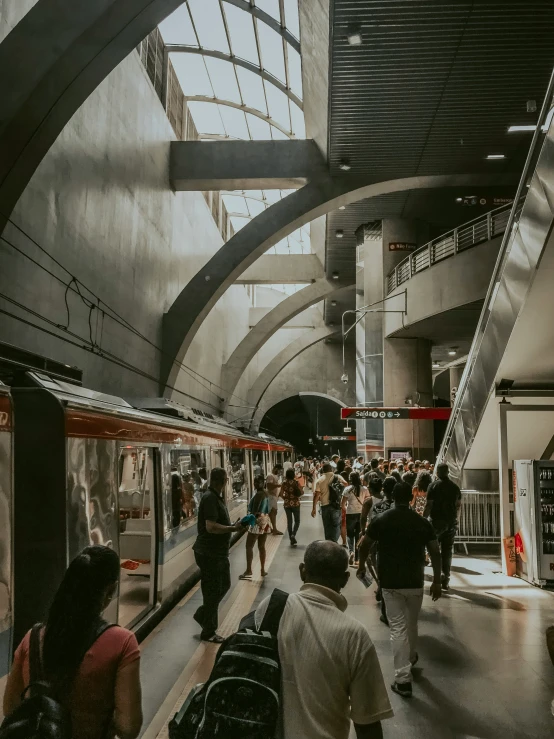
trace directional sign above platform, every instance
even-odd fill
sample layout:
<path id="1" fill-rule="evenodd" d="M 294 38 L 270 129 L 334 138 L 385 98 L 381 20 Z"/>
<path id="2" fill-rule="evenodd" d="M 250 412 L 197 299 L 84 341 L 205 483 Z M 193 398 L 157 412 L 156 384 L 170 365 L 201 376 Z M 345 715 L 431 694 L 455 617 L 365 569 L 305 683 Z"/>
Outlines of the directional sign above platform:
<path id="1" fill-rule="evenodd" d="M 394 408 L 393 407 L 379 408 L 362 407 L 352 408 L 341 408 L 341 419 L 361 419 L 404 420 L 449 420 L 451 413 L 451 408 L 428 408 L 407 406 Z"/>

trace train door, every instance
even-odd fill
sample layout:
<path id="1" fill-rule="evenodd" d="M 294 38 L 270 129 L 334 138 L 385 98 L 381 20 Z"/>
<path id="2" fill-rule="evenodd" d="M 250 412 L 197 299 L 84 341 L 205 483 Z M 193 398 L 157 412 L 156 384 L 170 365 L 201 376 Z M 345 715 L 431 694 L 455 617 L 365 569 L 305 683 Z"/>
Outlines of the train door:
<path id="1" fill-rule="evenodd" d="M 249 502 L 253 496 L 254 486 L 253 461 L 252 463 L 253 456 L 253 452 L 250 450 L 245 450 L 245 473 L 246 477 L 247 491 L 248 500 Z"/>
<path id="2" fill-rule="evenodd" d="M 211 449 L 211 469 L 218 467 L 225 468 L 226 464 L 225 453 L 223 449 Z"/>
<path id="3" fill-rule="evenodd" d="M 247 502 L 249 497 L 248 478 L 246 467 L 246 454 L 244 449 L 231 449 L 227 451 L 227 472 L 228 478 L 227 491 L 227 503 L 229 512 Z"/>
<path id="4" fill-rule="evenodd" d="M 120 575 L 118 624 L 129 629 L 140 621 L 148 611 L 155 607 L 157 595 L 157 562 L 156 509 L 159 462 L 159 450 L 148 446 L 124 446 L 120 451 L 118 470 L 119 537 Z"/>
<path id="5" fill-rule="evenodd" d="M 266 467 L 266 463 L 264 457 L 264 452 L 260 450 L 253 450 L 251 453 L 252 475 L 253 479 L 258 476 L 262 476 L 265 478 L 267 474 Z"/>

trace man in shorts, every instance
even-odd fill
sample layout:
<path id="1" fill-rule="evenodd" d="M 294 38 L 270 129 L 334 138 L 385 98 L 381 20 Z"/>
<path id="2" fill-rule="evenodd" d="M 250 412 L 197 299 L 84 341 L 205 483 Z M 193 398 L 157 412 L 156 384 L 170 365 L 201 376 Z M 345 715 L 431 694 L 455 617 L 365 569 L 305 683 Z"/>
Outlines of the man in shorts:
<path id="1" fill-rule="evenodd" d="M 266 486 L 268 494 L 269 504 L 269 515 L 272 527 L 272 535 L 282 535 L 284 534 L 277 529 L 276 517 L 277 519 L 278 500 L 281 487 L 279 480 L 279 474 L 282 470 L 281 465 L 275 465 L 272 470 L 272 473 L 267 476 L 266 481 Z"/>

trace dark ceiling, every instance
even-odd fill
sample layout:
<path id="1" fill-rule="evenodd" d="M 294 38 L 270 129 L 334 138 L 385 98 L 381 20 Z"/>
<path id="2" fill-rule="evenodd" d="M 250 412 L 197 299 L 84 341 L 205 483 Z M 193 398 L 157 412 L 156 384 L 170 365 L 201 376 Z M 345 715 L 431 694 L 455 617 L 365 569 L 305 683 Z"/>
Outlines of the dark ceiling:
<path id="1" fill-rule="evenodd" d="M 532 136 L 528 133 L 507 134 L 508 125 L 536 123 L 537 113 L 527 113 L 527 101 L 534 100 L 539 110 L 554 62 L 554 0 L 338 0 L 332 2 L 329 125 L 329 162 L 332 175 L 344 177 L 366 175 L 384 180 L 415 175 L 492 172 L 519 177 Z M 329 277 L 336 271 L 345 282 L 355 279 L 355 231 L 362 223 L 386 217 L 419 218 L 428 222 L 431 238 L 491 209 L 465 208 L 456 205 L 456 197 L 469 194 L 448 189 L 440 191 L 413 191 L 364 200 L 327 215 L 326 268 Z M 325 312 L 326 320 L 340 326 L 342 311 L 355 307 L 353 295 L 333 308 L 327 300 Z M 362 45 L 351 46 L 347 38 L 349 31 L 361 31 Z M 496 196 L 513 194 L 513 189 L 486 190 Z M 487 154 L 504 154 L 507 159 L 488 161 Z M 346 173 L 338 165 L 346 159 L 352 168 Z M 344 231 L 343 239 L 335 238 L 338 228 Z"/>

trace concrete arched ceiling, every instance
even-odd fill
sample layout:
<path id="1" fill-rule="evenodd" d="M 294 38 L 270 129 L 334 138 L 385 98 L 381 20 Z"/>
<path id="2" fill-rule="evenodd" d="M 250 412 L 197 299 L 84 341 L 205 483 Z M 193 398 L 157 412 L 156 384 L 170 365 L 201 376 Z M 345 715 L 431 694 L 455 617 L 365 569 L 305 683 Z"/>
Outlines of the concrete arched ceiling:
<path id="1" fill-rule="evenodd" d="M 288 393 L 284 393 L 277 398 L 274 398 L 266 402 L 262 401 L 255 414 L 252 422 L 251 431 L 253 432 L 257 432 L 264 417 L 273 407 L 284 401 L 299 395 L 300 397 L 307 396 L 314 396 L 331 401 L 341 407 L 345 407 L 344 403 L 332 396 L 324 393 L 314 392 L 302 392 L 291 395 Z"/>
<path id="2" fill-rule="evenodd" d="M 299 337 L 290 343 L 269 362 L 259 375 L 249 391 L 248 396 L 248 404 L 256 411 L 258 405 L 269 386 L 282 370 L 301 353 L 315 344 L 335 334 L 337 329 L 327 326 L 322 326 L 302 333 Z"/>
<path id="3" fill-rule="evenodd" d="M 66 124 L 81 105 L 113 69 L 166 17 L 182 4 L 183 0 L 76 0 L 67 3 L 55 0 L 39 0 L 0 44 L 0 69 L 11 71 L 0 78 L 0 98 L 2 105 L 0 124 L 0 232 L 38 166 Z M 14 64 L 14 60 L 24 60 L 25 63 Z"/>
<path id="4" fill-rule="evenodd" d="M 249 363 L 266 342 L 283 326 L 294 317 L 311 306 L 347 288 L 343 286 L 337 286 L 336 282 L 322 278 L 287 297 L 271 310 L 252 328 L 238 345 L 229 359 L 222 368 L 221 383 L 226 395 L 225 409 L 241 377 Z"/>
<path id="5" fill-rule="evenodd" d="M 402 191 L 466 186 L 511 184 L 517 180 L 517 175 L 480 174 L 436 175 L 402 178 L 372 183 L 365 178 L 331 177 L 315 180 L 274 204 L 248 223 L 219 250 L 183 289 L 164 318 L 163 335 L 164 351 L 161 372 L 161 385 L 175 384 L 179 370 L 179 362 L 183 361 L 189 346 L 205 318 L 222 295 L 254 261 L 271 247 L 303 225 L 343 205 L 347 205 L 361 199 Z"/>

